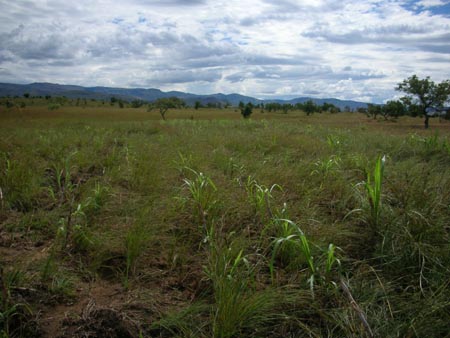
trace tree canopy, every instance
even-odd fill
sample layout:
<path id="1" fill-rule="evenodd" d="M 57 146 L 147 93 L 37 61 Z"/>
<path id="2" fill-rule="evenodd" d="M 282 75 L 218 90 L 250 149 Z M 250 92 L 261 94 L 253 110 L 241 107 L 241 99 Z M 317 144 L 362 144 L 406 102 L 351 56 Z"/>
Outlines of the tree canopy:
<path id="1" fill-rule="evenodd" d="M 424 79 L 420 79 L 416 74 L 400 82 L 396 89 L 407 94 L 402 100 L 405 104 L 418 106 L 422 116 L 425 116 L 425 128 L 429 128 L 429 108 L 436 108 L 434 109 L 442 108 L 449 98 L 450 94 L 450 80 L 446 80 L 438 84 L 437 84 L 428 77 Z"/>
<path id="2" fill-rule="evenodd" d="M 165 120 L 165 115 L 168 110 L 172 108 L 180 108 L 185 106 L 185 102 L 181 99 L 176 97 L 169 97 L 167 98 L 160 98 L 155 101 L 149 105 L 149 110 L 153 109 L 154 108 L 159 109 L 160 114 L 163 120 Z"/>

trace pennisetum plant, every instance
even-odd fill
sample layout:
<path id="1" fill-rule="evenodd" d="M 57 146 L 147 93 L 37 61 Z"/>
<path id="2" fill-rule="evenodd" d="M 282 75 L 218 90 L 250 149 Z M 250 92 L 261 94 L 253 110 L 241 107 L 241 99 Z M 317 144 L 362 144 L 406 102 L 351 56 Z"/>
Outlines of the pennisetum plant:
<path id="1" fill-rule="evenodd" d="M 371 214 L 372 225 L 376 228 L 379 224 L 379 220 L 381 209 L 381 194 L 385 162 L 387 158 L 384 156 L 379 156 L 376 162 L 373 174 L 373 180 L 369 172 L 367 175 L 367 181 L 365 182 L 365 186 L 370 206 Z"/>

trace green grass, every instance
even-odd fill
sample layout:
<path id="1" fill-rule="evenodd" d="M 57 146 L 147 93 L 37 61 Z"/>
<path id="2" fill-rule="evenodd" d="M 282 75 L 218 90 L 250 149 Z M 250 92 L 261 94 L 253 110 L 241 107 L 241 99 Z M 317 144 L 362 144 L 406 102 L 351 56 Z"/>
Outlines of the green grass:
<path id="1" fill-rule="evenodd" d="M 450 241 L 449 237 L 450 211 L 450 123 L 431 120 L 431 131 L 422 130 L 422 119 L 402 118 L 397 122 L 377 121 L 350 113 L 306 115 L 300 111 L 283 114 L 255 112 L 248 121 L 241 118 L 239 111 L 198 109 L 168 110 L 166 121 L 161 121 L 158 112 L 89 103 L 85 107 L 64 103 L 50 111 L 44 99 L 32 106 L 10 108 L 0 107 L 0 265 L 7 271 L 22 271 L 20 288 L 7 281 L 7 306 L 1 310 L 17 309 L 17 320 L 2 321 L 3 330 L 12 336 L 24 336 L 33 321 L 44 330 L 46 326 L 29 313 L 48 313 L 64 304 L 74 317 L 81 315 L 77 309 L 91 298 L 122 313 L 146 337 L 365 337 L 369 332 L 361 321 L 363 315 L 375 337 L 446 337 L 450 320 Z M 106 287 L 109 300 L 78 291 Z M 58 334 L 62 334 L 65 324 L 60 321 Z M 349 287 L 352 303 L 342 283 Z M 380 154 L 387 155 L 384 167 Z"/>

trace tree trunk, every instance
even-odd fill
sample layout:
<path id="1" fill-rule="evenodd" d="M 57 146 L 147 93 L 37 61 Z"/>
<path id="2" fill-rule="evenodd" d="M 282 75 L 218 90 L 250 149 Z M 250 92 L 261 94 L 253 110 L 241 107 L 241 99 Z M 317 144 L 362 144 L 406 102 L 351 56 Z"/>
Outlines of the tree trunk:
<path id="1" fill-rule="evenodd" d="M 160 114 L 163 120 L 165 120 L 165 114 L 167 110 L 168 109 L 160 109 Z"/>
<path id="2" fill-rule="evenodd" d="M 429 127 L 429 115 L 427 114 L 425 114 L 425 122 L 424 120 L 425 129 L 428 129 Z"/>

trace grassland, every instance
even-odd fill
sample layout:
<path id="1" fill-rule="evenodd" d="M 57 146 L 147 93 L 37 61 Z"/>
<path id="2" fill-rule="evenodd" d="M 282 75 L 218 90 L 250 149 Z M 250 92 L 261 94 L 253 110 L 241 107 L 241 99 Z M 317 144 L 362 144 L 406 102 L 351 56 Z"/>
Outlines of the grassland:
<path id="1" fill-rule="evenodd" d="M 433 120 L 429 131 L 422 130 L 422 119 L 402 118 L 396 122 L 372 120 L 356 113 L 306 115 L 299 111 L 286 114 L 255 113 L 246 121 L 234 110 L 185 109 L 167 112 L 168 121 L 161 121 L 158 113 L 137 109 L 102 106 L 65 106 L 50 111 L 46 105 L 0 108 L 0 288 L 0 337 L 11 337 L 303 337 L 447 337 L 450 330 L 450 122 Z"/>

